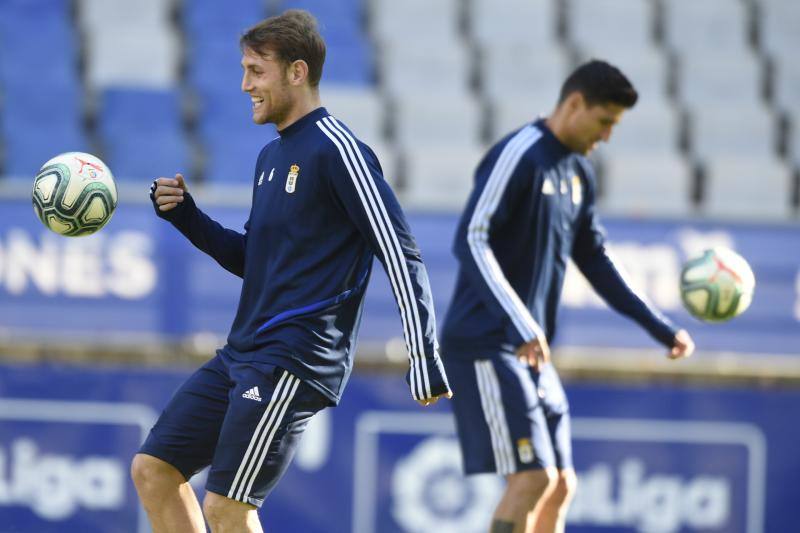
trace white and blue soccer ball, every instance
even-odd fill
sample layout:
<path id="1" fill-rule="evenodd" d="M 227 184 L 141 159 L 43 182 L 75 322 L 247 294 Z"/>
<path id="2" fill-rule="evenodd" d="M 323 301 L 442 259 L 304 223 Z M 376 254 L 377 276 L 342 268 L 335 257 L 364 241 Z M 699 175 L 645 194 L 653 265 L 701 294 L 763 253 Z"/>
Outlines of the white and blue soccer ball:
<path id="1" fill-rule="evenodd" d="M 32 194 L 33 207 L 38 217 L 47 228 L 61 235 L 68 236 L 82 236 L 94 233 L 102 228 L 110 219 L 117 205 L 117 191 L 113 176 L 106 164 L 98 158 L 90 154 L 79 152 L 67 152 L 56 156 L 45 163 L 38 172 L 34 182 Z"/>
<path id="2" fill-rule="evenodd" d="M 691 258 L 684 264 L 680 280 L 680 292 L 685 307 L 694 317 L 707 322 L 723 322 L 738 316 L 748 308 L 752 300 L 755 286 L 755 279 L 752 269 L 744 258 L 729 248 L 717 247 L 704 251 L 700 256 Z"/>

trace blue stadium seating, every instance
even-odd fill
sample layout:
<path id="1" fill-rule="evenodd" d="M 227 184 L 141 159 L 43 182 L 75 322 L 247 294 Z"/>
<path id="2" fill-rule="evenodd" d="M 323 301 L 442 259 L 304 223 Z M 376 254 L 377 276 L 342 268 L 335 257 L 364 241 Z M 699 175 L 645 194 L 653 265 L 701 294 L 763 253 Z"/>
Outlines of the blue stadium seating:
<path id="1" fill-rule="evenodd" d="M 361 0 L 344 0 L 340 2 L 332 2 L 324 0 L 284 0 L 279 6 L 281 10 L 295 8 L 309 10 L 318 20 L 321 34 L 325 40 L 327 48 L 326 60 L 323 77 L 323 81 L 342 85 L 370 85 L 374 84 L 373 67 L 373 49 L 367 38 L 363 23 L 363 5 Z"/>
<path id="2" fill-rule="evenodd" d="M 263 0 L 228 0 L 224 1 L 214 0 L 185 0 L 183 4 L 183 17 L 184 27 L 190 41 L 196 41 L 204 39 L 220 37 L 228 38 L 235 43 L 239 35 L 247 28 L 258 22 L 267 15 L 266 4 Z"/>
<path id="3" fill-rule="evenodd" d="M 326 59 L 323 71 L 323 82 L 341 85 L 369 86 L 374 84 L 372 48 L 362 41 L 356 41 L 349 43 L 337 43 L 327 44 Z"/>
<path id="4" fill-rule="evenodd" d="M 0 4 L 0 67 L 0 82 L 5 86 L 13 84 L 28 85 L 33 81 L 44 84 L 64 82 L 77 83 L 78 78 L 76 37 L 67 20 L 49 12 L 39 14 L 26 9 L 12 9 L 4 4 Z"/>
<path id="5" fill-rule="evenodd" d="M 44 162 L 58 153 L 75 150 L 87 150 L 89 145 L 83 130 L 82 88 L 78 77 L 76 35 L 69 23 L 69 2 L 65 0 L 4 0 L 0 5 L 0 88 L 3 93 L 3 108 L 0 131 L 4 145 L 4 172 L 8 175 L 24 177 L 32 176 Z"/>
<path id="6" fill-rule="evenodd" d="M 199 131 L 206 158 L 205 177 L 208 182 L 231 182 L 248 183 L 252 180 L 256 158 L 264 145 L 277 136 L 276 128 L 271 124 L 263 126 L 255 125 L 252 121 L 249 98 L 241 93 L 230 92 L 208 94 L 200 100 L 200 122 Z"/>
<path id="7" fill-rule="evenodd" d="M 344 0 L 333 2 L 326 0 L 285 0 L 278 5 L 278 12 L 287 9 L 304 9 L 312 13 L 318 20 L 320 31 L 327 44 L 343 41 L 347 42 L 359 37 L 364 33 L 363 24 L 363 6 L 361 0 Z"/>
<path id="8" fill-rule="evenodd" d="M 45 162 L 60 153 L 71 151 L 91 151 L 89 143 L 82 129 L 71 123 L 54 121 L 45 126 L 40 123 L 28 123 L 28 127 L 20 127 L 23 123 L 10 122 L 4 115 L 2 123 L 5 155 L 3 169 L 5 175 L 13 177 L 24 178 L 33 177 Z"/>
<path id="9" fill-rule="evenodd" d="M 224 39 L 209 37 L 209 38 L 188 43 L 189 52 L 187 56 L 187 78 L 191 86 L 201 94 L 214 93 L 234 93 L 240 90 L 242 74 L 242 69 L 240 65 L 242 54 L 235 39 Z"/>
<path id="10" fill-rule="evenodd" d="M 183 128 L 181 114 L 181 93 L 176 90 L 109 89 L 103 95 L 101 109 L 98 115 L 98 130 L 104 142 L 103 157 L 117 178 L 148 180 L 158 176 L 171 176 L 178 171 L 188 176 L 191 170 L 189 148 Z"/>

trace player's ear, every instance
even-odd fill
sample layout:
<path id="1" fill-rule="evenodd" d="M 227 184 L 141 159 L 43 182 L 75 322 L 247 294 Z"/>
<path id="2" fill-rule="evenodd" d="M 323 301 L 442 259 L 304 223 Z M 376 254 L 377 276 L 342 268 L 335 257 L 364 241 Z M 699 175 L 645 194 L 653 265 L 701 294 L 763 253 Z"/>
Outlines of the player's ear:
<path id="1" fill-rule="evenodd" d="M 574 91 L 567 97 L 566 101 L 567 107 L 571 112 L 580 111 L 586 107 L 586 101 L 584 95 L 579 91 Z"/>
<path id="2" fill-rule="evenodd" d="M 308 79 L 309 68 L 307 63 L 303 60 L 295 60 L 290 64 L 289 69 L 288 78 L 291 85 L 300 85 Z"/>

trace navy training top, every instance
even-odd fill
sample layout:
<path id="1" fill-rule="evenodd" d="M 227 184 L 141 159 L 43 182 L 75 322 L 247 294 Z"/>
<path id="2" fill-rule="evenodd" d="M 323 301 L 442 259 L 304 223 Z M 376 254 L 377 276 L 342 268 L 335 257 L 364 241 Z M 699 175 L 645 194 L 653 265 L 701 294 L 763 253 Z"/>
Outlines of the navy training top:
<path id="1" fill-rule="evenodd" d="M 325 394 L 333 404 L 338 403 L 352 368 L 364 297 L 374 255 L 378 257 L 387 272 L 399 309 L 411 366 L 406 377 L 414 399 L 425 399 L 450 391 L 438 353 L 433 303 L 426 269 L 402 211 L 372 150 L 356 138 L 351 131 L 323 108 L 317 108 L 286 128 L 259 153 L 255 171 L 251 211 L 242 233 L 223 227 L 201 211 L 188 192 L 178 207 L 163 213 L 156 208 L 156 213 L 179 229 L 194 245 L 243 280 L 238 309 L 225 346 L 220 349 L 235 360 L 270 363 L 285 368 Z"/>
<path id="2" fill-rule="evenodd" d="M 454 252 L 460 264 L 457 282 L 442 332 L 442 342 L 448 350 L 447 357 L 485 358 L 501 351 L 513 351 L 521 345 L 543 335 L 551 341 L 556 329 L 555 321 L 568 260 L 572 259 L 602 298 L 615 310 L 633 319 L 664 345 L 672 346 L 677 329 L 641 295 L 631 288 L 606 250 L 604 233 L 595 212 L 596 183 L 592 167 L 585 157 L 571 151 L 559 141 L 541 119 L 508 135 L 491 148 L 477 167 L 474 187 L 457 229 L 454 244 Z"/>

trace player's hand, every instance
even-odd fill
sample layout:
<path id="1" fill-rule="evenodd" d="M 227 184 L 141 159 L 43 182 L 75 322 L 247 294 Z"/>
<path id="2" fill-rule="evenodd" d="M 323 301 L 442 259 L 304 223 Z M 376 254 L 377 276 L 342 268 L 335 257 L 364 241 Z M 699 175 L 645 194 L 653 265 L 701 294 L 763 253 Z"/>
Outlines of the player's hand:
<path id="1" fill-rule="evenodd" d="M 437 402 L 441 398 L 452 399 L 453 394 L 450 390 L 446 392 L 429 399 L 416 400 L 420 405 L 425 406 L 431 405 Z"/>
<path id="2" fill-rule="evenodd" d="M 673 343 L 673 346 L 667 355 L 668 359 L 678 359 L 691 356 L 695 348 L 694 342 L 689 334 L 686 330 L 682 329 L 676 333 Z"/>
<path id="3" fill-rule="evenodd" d="M 164 212 L 171 210 L 184 200 L 184 193 L 188 191 L 182 174 L 177 173 L 174 178 L 158 177 L 153 183 L 151 187 L 151 191 L 153 195 L 153 200 L 158 207 L 159 211 Z"/>
<path id="4" fill-rule="evenodd" d="M 546 339 L 538 337 L 522 345 L 517 349 L 516 354 L 520 361 L 529 365 L 536 370 L 540 370 L 543 365 L 550 362 L 550 350 Z"/>

